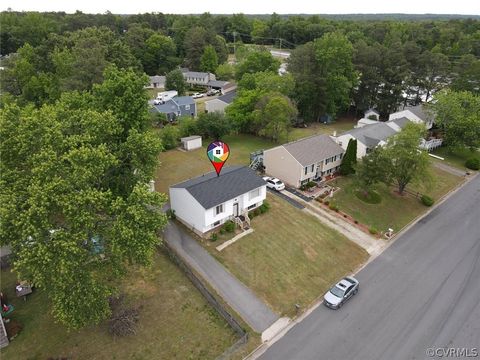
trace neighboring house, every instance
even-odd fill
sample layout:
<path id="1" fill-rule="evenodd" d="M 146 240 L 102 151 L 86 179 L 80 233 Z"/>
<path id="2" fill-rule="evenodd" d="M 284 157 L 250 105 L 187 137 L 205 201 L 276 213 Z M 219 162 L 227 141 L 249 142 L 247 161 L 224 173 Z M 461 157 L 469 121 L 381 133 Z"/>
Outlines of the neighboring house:
<path id="1" fill-rule="evenodd" d="M 267 150 L 263 151 L 263 164 L 267 174 L 278 178 L 287 184 L 294 187 L 298 187 L 312 180 L 320 180 L 325 176 L 335 173 L 339 168 L 343 155 L 345 151 L 330 136 L 322 134 L 309 137 L 292 142 Z"/>
<path id="2" fill-rule="evenodd" d="M 150 76 L 149 85 L 145 87 L 147 88 L 164 88 L 165 86 L 166 77 L 164 76 L 154 75 L 156 76 Z"/>
<path id="3" fill-rule="evenodd" d="M 205 72 L 199 72 L 189 71 L 185 69 L 181 69 L 186 82 L 190 85 L 199 85 L 208 86 L 209 81 L 215 81 L 216 79 L 214 74 Z"/>
<path id="4" fill-rule="evenodd" d="M 214 171 L 203 175 L 171 186 L 169 192 L 171 208 L 178 219 L 196 233 L 202 236 L 229 220 L 235 221 L 241 225 L 245 220 L 249 221 L 247 212 L 263 204 L 266 197 L 266 182 L 247 166 L 231 166 L 223 169 L 219 177 Z"/>
<path id="5" fill-rule="evenodd" d="M 434 123 L 434 119 L 432 115 L 425 111 L 425 106 L 421 104 L 420 105 L 403 107 L 402 109 L 394 113 L 390 114 L 389 119 L 390 120 L 404 117 L 416 123 L 424 123 L 427 129 L 431 129 Z"/>
<path id="6" fill-rule="evenodd" d="M 205 111 L 208 113 L 213 112 L 217 112 L 224 113 L 227 106 L 231 104 L 236 96 L 236 91 L 231 91 L 219 97 L 205 102 Z"/>
<path id="7" fill-rule="evenodd" d="M 179 97 L 175 97 L 167 101 L 163 104 L 153 105 L 153 107 L 157 112 L 166 114 L 168 119 L 168 120 L 172 121 L 181 116 L 196 116 L 196 104 L 193 98 L 189 96 L 183 96 Z"/>
<path id="8" fill-rule="evenodd" d="M 380 115 L 379 112 L 372 108 L 365 111 L 364 116 L 364 118 L 372 120 L 379 120 Z"/>
<path id="9" fill-rule="evenodd" d="M 358 120 L 356 125 L 355 128 L 359 128 L 364 126 L 367 125 L 378 123 L 378 122 L 379 121 L 366 118 L 361 118 L 363 119 Z"/>
<path id="10" fill-rule="evenodd" d="M 337 144 L 346 150 L 350 139 L 357 139 L 357 158 L 362 158 L 376 147 L 385 145 L 388 138 L 399 132 L 410 120 L 404 117 L 401 118 L 395 119 L 385 122 L 381 122 L 373 121 L 373 123 L 360 126 L 345 132 L 338 136 L 336 139 Z"/>
<path id="11" fill-rule="evenodd" d="M 200 136 L 190 136 L 188 137 L 184 137 L 180 139 L 182 144 L 183 149 L 187 150 L 188 151 L 197 149 L 202 147 L 202 137 Z"/>
<path id="12" fill-rule="evenodd" d="M 210 80 L 207 84 L 208 89 L 220 90 L 221 94 L 225 94 L 232 91 L 236 89 L 236 84 L 231 82 L 226 81 L 214 80 Z"/>

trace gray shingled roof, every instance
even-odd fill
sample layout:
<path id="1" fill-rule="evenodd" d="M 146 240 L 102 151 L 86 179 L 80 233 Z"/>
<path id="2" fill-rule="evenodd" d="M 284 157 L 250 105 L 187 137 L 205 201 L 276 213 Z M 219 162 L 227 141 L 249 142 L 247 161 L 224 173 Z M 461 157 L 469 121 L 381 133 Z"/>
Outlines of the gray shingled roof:
<path id="1" fill-rule="evenodd" d="M 342 153 L 345 151 L 334 141 L 327 135 L 323 134 L 321 135 L 316 135 L 312 136 L 282 145 L 302 166 L 307 166 L 318 163 L 323 160 Z"/>
<path id="2" fill-rule="evenodd" d="M 425 122 L 430 122 L 428 121 L 433 120 L 431 114 L 426 111 L 426 105 L 424 104 L 418 104 L 420 105 L 412 106 L 407 106 L 402 109 L 401 107 L 398 111 L 408 110 Z"/>
<path id="3" fill-rule="evenodd" d="M 172 100 L 176 102 L 179 105 L 191 105 L 195 103 L 193 97 L 189 96 L 181 96 L 179 97 L 174 97 Z"/>
<path id="4" fill-rule="evenodd" d="M 380 123 L 370 124 L 359 128 L 355 128 L 345 132 L 341 135 L 349 134 L 359 141 L 366 145 L 368 147 L 375 147 L 380 141 L 385 140 L 389 137 L 396 134 L 397 132 L 389 126 L 383 122 L 378 122 Z"/>
<path id="5" fill-rule="evenodd" d="M 410 122 L 410 120 L 408 118 L 404 117 L 400 118 L 394 119 L 393 120 L 389 120 L 388 122 L 392 122 L 394 123 L 401 128 L 403 128 L 406 124 Z"/>
<path id="6" fill-rule="evenodd" d="M 209 209 L 250 191 L 262 186 L 266 185 L 265 181 L 254 172 L 251 168 L 244 166 L 233 166 L 223 168 L 218 177 L 214 171 L 203 175 L 171 186 L 173 188 L 185 188 L 205 209 Z"/>
<path id="7" fill-rule="evenodd" d="M 192 77 L 201 78 L 209 76 L 209 73 L 205 72 L 187 71 L 186 71 L 182 74 L 187 77 Z"/>
<path id="8" fill-rule="evenodd" d="M 232 103 L 237 94 L 236 95 L 236 90 L 233 90 L 219 97 L 218 96 L 218 100 L 220 100 L 225 103 L 230 104 Z"/>
<path id="9" fill-rule="evenodd" d="M 215 87 L 219 87 L 222 88 L 229 83 L 227 81 L 215 80 L 210 80 L 209 82 L 208 80 L 207 86 Z"/>

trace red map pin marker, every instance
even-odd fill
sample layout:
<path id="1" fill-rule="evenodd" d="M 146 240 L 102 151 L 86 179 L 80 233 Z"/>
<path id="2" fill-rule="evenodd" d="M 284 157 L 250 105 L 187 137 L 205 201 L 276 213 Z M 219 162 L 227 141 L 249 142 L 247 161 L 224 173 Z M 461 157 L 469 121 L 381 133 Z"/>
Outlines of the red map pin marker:
<path id="1" fill-rule="evenodd" d="M 225 163 L 229 156 L 230 151 L 229 150 L 229 146 L 225 143 L 221 141 L 214 141 L 208 145 L 207 150 L 207 154 L 210 161 L 214 167 L 218 177 Z"/>

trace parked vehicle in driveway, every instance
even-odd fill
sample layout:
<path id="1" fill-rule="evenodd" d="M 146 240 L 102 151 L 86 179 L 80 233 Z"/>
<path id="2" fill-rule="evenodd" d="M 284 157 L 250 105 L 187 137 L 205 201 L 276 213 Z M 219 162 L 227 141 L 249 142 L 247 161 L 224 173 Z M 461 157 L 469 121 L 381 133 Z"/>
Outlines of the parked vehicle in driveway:
<path id="1" fill-rule="evenodd" d="M 157 95 L 156 99 L 154 101 L 154 105 L 163 104 L 167 101 L 177 96 L 178 96 L 178 92 L 174 90 L 170 90 L 170 91 L 159 92 Z"/>
<path id="2" fill-rule="evenodd" d="M 331 288 L 324 296 L 324 304 L 328 307 L 332 309 L 338 309 L 350 298 L 358 292 L 359 288 L 359 284 L 358 280 L 352 277 L 345 277 Z"/>
<path id="3" fill-rule="evenodd" d="M 285 189 L 285 185 L 283 182 L 276 178 L 268 177 L 263 177 L 263 180 L 267 182 L 267 187 L 275 190 L 280 191 Z"/>
<path id="4" fill-rule="evenodd" d="M 213 96 L 221 92 L 219 91 L 221 90 L 211 89 L 207 91 L 207 96 Z"/>
<path id="5" fill-rule="evenodd" d="M 191 96 L 195 99 L 204 97 L 204 94 L 202 93 L 197 93 L 199 92 L 195 93 Z"/>

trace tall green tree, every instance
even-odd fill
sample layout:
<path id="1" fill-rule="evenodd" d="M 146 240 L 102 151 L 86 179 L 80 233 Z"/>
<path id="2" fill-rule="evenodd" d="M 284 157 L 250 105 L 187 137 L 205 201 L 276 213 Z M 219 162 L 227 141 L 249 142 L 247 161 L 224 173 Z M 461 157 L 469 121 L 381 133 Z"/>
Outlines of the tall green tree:
<path id="1" fill-rule="evenodd" d="M 276 142 L 287 138 L 293 122 L 296 118 L 298 113 L 296 108 L 289 98 L 280 94 L 271 93 L 273 94 L 265 95 L 257 104 L 255 114 L 255 126 L 259 135 L 269 138 Z"/>
<path id="2" fill-rule="evenodd" d="M 199 134 L 205 137 L 212 139 L 222 139 L 224 136 L 229 134 L 231 130 L 231 126 L 230 123 L 225 115 L 219 112 L 215 112 L 211 113 L 203 113 L 199 115 L 197 122 L 197 130 Z"/>
<path id="3" fill-rule="evenodd" d="M 343 157 L 342 162 L 340 166 L 340 173 L 343 175 L 347 175 L 355 173 L 355 168 L 357 161 L 357 140 L 355 139 L 350 139 L 345 153 Z"/>
<path id="4" fill-rule="evenodd" d="M 339 111 L 348 109 L 350 93 L 357 81 L 357 74 L 354 69 L 352 60 L 353 58 L 353 47 L 349 40 L 343 35 L 338 33 L 328 33 L 319 39 L 315 40 L 314 44 L 316 60 L 319 64 L 320 73 L 317 75 L 325 80 L 325 112 L 334 117 Z"/>
<path id="5" fill-rule="evenodd" d="M 126 273 L 126 263 L 149 264 L 159 242 L 157 233 L 167 222 L 160 210 L 165 200 L 165 195 L 148 192 L 147 182 L 152 178 L 161 146 L 158 138 L 139 121 L 149 121 L 145 108 L 137 109 L 134 120 L 126 116 L 121 119 L 113 112 L 108 99 L 97 99 L 108 94 L 114 79 L 131 89 L 117 87 L 116 101 L 130 91 L 144 101 L 143 80 L 138 82 L 136 86 L 131 84 L 130 72 L 116 73 L 105 73 L 106 84 L 93 93 L 66 93 L 55 105 L 44 105 L 37 110 L 30 106 L 21 108 L 15 103 L 6 104 L 0 114 L 0 150 L 2 154 L 0 186 L 0 244 L 11 246 L 14 256 L 13 267 L 21 278 L 44 290 L 51 302 L 54 317 L 72 329 L 102 322 L 109 314 L 108 297 L 118 292 L 119 279 Z M 129 93 L 127 101 L 136 102 Z M 121 180 L 127 185 L 119 188 Z"/>
<path id="6" fill-rule="evenodd" d="M 212 45 L 207 45 L 204 50 L 204 51 L 200 60 L 200 70 L 201 70 L 205 72 L 215 73 L 217 69 L 218 65 L 218 58 L 215 49 Z"/>
<path id="7" fill-rule="evenodd" d="M 180 96 L 185 94 L 187 88 L 187 84 L 183 75 L 183 74 L 180 69 L 176 69 L 171 71 L 166 75 L 165 89 L 168 90 L 176 90 Z"/>
<path id="8" fill-rule="evenodd" d="M 173 40 L 169 37 L 158 33 L 153 33 L 145 42 L 145 52 L 143 56 L 144 71 L 149 75 L 164 74 L 174 69 L 179 63 L 179 61 L 176 56 L 176 46 Z"/>
<path id="9" fill-rule="evenodd" d="M 236 75 L 237 79 L 240 80 L 244 74 L 249 73 L 266 72 L 272 72 L 277 73 L 278 69 L 280 65 L 280 60 L 276 59 L 267 51 L 261 51 L 257 52 L 253 52 L 247 55 L 247 57 L 237 66 Z"/>
<path id="10" fill-rule="evenodd" d="M 446 144 L 451 147 L 467 147 L 473 150 L 480 148 L 480 96 L 466 91 L 457 92 L 457 91 L 446 90 L 435 95 L 436 102 L 433 105 L 433 111 L 435 114 L 435 122 L 444 132 Z"/>

